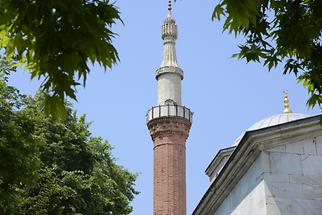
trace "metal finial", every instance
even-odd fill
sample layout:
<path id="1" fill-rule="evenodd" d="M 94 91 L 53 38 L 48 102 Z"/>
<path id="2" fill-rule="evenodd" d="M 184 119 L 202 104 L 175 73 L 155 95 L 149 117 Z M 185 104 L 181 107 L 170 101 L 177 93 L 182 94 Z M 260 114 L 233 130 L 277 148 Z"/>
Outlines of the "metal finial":
<path id="1" fill-rule="evenodd" d="M 169 0 L 168 3 L 168 11 L 171 12 L 172 8 L 172 0 Z"/>
<path id="2" fill-rule="evenodd" d="M 287 113 L 292 113 L 292 110 L 290 109 L 289 102 L 288 94 L 288 90 L 285 90 L 283 91 L 284 95 L 284 111 L 282 112 Z"/>

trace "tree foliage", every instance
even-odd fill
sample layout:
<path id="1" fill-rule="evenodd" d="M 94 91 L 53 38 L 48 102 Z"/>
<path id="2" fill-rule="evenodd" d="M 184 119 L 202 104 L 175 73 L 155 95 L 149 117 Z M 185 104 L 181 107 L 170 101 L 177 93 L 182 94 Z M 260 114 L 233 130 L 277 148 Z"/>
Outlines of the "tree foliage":
<path id="1" fill-rule="evenodd" d="M 89 124 L 85 121 L 85 116 L 77 117 L 76 112 L 72 110 L 69 104 L 66 109 L 66 120 L 58 121 L 49 116 L 45 115 L 41 109 L 45 97 L 42 93 L 38 93 L 35 98 L 23 96 L 15 88 L 7 86 L 6 82 L 2 80 L 0 90 L 0 169 L 0 214 L 9 214 L 40 215 L 47 214 L 58 215 L 63 214 L 86 215 L 129 214 L 132 210 L 130 202 L 138 192 L 133 188 L 136 176 L 117 164 L 111 153 L 111 146 L 100 137 L 92 137 L 89 131 Z"/>
<path id="2" fill-rule="evenodd" d="M 244 58 L 248 61 L 262 62 L 270 70 L 280 64 L 284 64 L 284 74 L 291 73 L 295 74 L 299 82 L 302 82 L 310 94 L 307 104 L 310 107 L 317 105 L 322 109 L 322 11 L 322 1 L 318 0 L 262 0 L 258 1 L 252 0 L 220 0 L 219 4 L 215 7 L 213 14 L 213 19 L 220 19 L 223 15 L 225 19 L 223 29 L 229 31 L 229 33 L 241 34 L 246 37 L 246 43 L 239 45 L 240 52 L 232 56 L 239 58 Z"/>
<path id="3" fill-rule="evenodd" d="M 21 113 L 21 111 L 25 106 L 26 97 L 20 94 L 15 88 L 9 86 L 8 87 L 5 80 L 6 76 L 0 78 L 0 214 L 14 214 L 15 209 L 19 200 L 19 189 L 22 183 L 26 185 L 30 184 L 32 179 L 35 175 L 35 171 L 40 166 L 40 161 L 37 155 L 39 142 L 36 137 L 32 135 L 35 130 L 34 120 Z"/>
<path id="4" fill-rule="evenodd" d="M 110 30 L 113 24 L 120 19 L 119 12 L 115 5 L 108 0 L 51 0 L 47 1 L 37 0 L 1 0 L 0 7 L 0 48 L 4 49 L 7 59 L 13 59 L 17 60 L 17 65 L 24 65 L 27 70 L 31 72 L 31 78 L 42 78 L 43 82 L 40 89 L 47 94 L 45 102 L 46 111 L 55 115 L 62 119 L 65 115 L 64 101 L 65 95 L 76 100 L 75 86 L 82 84 L 85 86 L 87 76 L 90 71 L 88 65 L 89 62 L 93 63 L 97 62 L 105 68 L 110 67 L 118 61 L 118 55 L 116 50 L 112 44 L 112 39 L 115 34 Z"/>

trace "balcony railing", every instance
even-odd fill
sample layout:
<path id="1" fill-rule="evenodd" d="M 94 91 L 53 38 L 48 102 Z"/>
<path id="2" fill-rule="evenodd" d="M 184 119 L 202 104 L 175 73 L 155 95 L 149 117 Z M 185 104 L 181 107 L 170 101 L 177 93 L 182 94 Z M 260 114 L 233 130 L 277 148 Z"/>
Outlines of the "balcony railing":
<path id="1" fill-rule="evenodd" d="M 190 111 L 190 109 L 185 107 L 185 106 L 176 105 L 172 105 L 168 104 L 170 105 L 162 105 L 156 106 L 151 108 L 146 115 L 147 121 L 148 122 L 151 120 L 162 117 L 172 117 L 170 116 L 182 117 L 188 120 L 192 123 L 193 112 Z"/>

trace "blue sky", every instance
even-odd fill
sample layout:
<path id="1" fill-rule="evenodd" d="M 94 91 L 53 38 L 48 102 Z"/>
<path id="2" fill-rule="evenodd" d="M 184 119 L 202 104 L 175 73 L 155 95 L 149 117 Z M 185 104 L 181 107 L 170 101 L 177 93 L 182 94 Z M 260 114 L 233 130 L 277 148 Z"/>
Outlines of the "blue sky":
<path id="1" fill-rule="evenodd" d="M 179 0 L 173 7 L 173 14 L 177 22 L 179 31 L 179 38 L 177 42 L 177 52 L 178 62 L 185 74 L 182 93 L 183 103 L 194 112 L 194 119 L 187 145 L 187 211 L 190 215 L 209 186 L 208 178 L 204 175 L 204 171 L 219 149 L 230 146 L 240 134 L 258 120 L 271 115 L 281 113 L 283 106 L 283 90 L 288 89 L 292 108 L 294 112 L 304 113 L 313 115 L 319 113 L 318 109 L 308 110 L 305 104 L 308 97 L 307 91 L 302 86 L 296 84 L 296 79 L 291 75 L 282 75 L 282 67 L 275 69 L 270 72 L 259 64 L 249 63 L 229 57 L 238 51 L 237 46 L 243 39 L 222 32 L 222 23 L 211 21 L 212 9 L 218 1 L 212 0 L 195 1 Z M 144 0 L 132 1 L 118 0 L 116 4 L 122 13 L 122 18 L 125 24 L 117 23 L 114 29 L 118 34 L 114 41 L 119 53 L 121 61 L 111 70 L 105 71 L 97 65 L 91 66 L 91 72 L 88 78 L 86 89 L 78 88 L 78 102 L 73 103 L 79 114 L 87 114 L 87 120 L 93 122 L 90 129 L 93 135 L 101 136 L 108 140 L 114 147 L 113 153 L 119 163 L 133 172 L 139 173 L 136 188 L 141 192 L 132 203 L 134 207 L 134 215 L 152 214 L 153 202 L 153 156 L 152 141 L 146 126 L 145 115 L 150 106 L 156 105 L 157 95 L 155 71 L 161 64 L 163 46 L 160 33 L 162 22 L 167 13 L 167 0 Z M 26 94 L 34 94 L 40 82 L 30 80 L 29 74 L 20 71 L 11 76 L 10 83 Z"/>

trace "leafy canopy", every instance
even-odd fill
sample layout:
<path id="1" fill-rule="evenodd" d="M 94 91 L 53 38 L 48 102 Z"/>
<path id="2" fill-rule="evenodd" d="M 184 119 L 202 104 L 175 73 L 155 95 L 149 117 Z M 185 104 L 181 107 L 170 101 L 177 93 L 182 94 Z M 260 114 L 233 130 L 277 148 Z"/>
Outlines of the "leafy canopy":
<path id="1" fill-rule="evenodd" d="M 284 64 L 284 74 L 291 73 L 295 74 L 299 82 L 302 82 L 305 87 L 307 87 L 310 97 L 307 102 L 308 107 L 313 107 L 317 105 L 322 109 L 322 7 L 322 0 L 262 0 L 258 1 L 254 0 L 221 0 L 215 8 L 213 12 L 212 18 L 219 20 L 224 17 L 224 21 L 223 30 L 236 35 L 241 34 L 246 37 L 246 43 L 239 45 L 240 52 L 232 56 L 239 58 L 245 58 L 247 62 L 251 61 L 260 62 L 270 70 L 280 64 Z"/>
<path id="2" fill-rule="evenodd" d="M 38 156 L 38 149 L 40 142 L 33 134 L 35 130 L 34 121 L 20 111 L 25 108 L 25 102 L 27 98 L 19 93 L 20 92 L 13 87 L 7 86 L 6 81 L 6 76 L 3 75 L 0 79 L 0 214 L 15 214 L 17 201 L 18 203 L 20 199 L 20 194 L 19 189 L 22 184 L 26 185 L 31 183 L 36 171 L 40 166 L 40 160 Z M 7 72 L 2 66 L 10 66 L 3 61 L 0 61 L 2 71 Z"/>
<path id="3" fill-rule="evenodd" d="M 87 76 L 90 71 L 88 65 L 89 62 L 93 63 L 97 62 L 106 69 L 118 61 L 118 54 L 115 48 L 112 44 L 112 39 L 115 34 L 111 30 L 112 25 L 117 21 L 121 21 L 118 9 L 108 0 L 45 0 L 1 0 L 0 7 L 0 49 L 4 49 L 7 59 L 13 59 L 17 60 L 17 65 L 24 65 L 26 69 L 31 72 L 31 78 L 43 79 L 41 86 L 42 91 L 46 93 L 45 106 L 47 112 L 64 119 L 67 110 L 64 107 L 64 99 L 66 96 L 76 100 L 75 86 L 82 84 L 85 86 Z"/>
<path id="4" fill-rule="evenodd" d="M 136 175 L 131 173 L 121 166 L 117 165 L 111 153 L 111 146 L 100 137 L 93 137 L 89 131 L 89 125 L 86 121 L 85 116 L 77 117 L 76 113 L 67 103 L 66 110 L 66 117 L 64 121 L 55 120 L 51 117 L 44 114 L 41 108 L 46 96 L 40 92 L 33 98 L 22 95 L 13 87 L 8 86 L 3 77 L 0 82 L 0 214 L 35 215 L 41 215 L 45 214 L 54 215 L 72 214 L 76 215 L 105 215 L 116 214 L 121 215 L 130 214 L 132 210 L 130 202 L 137 193 L 134 187 Z"/>

